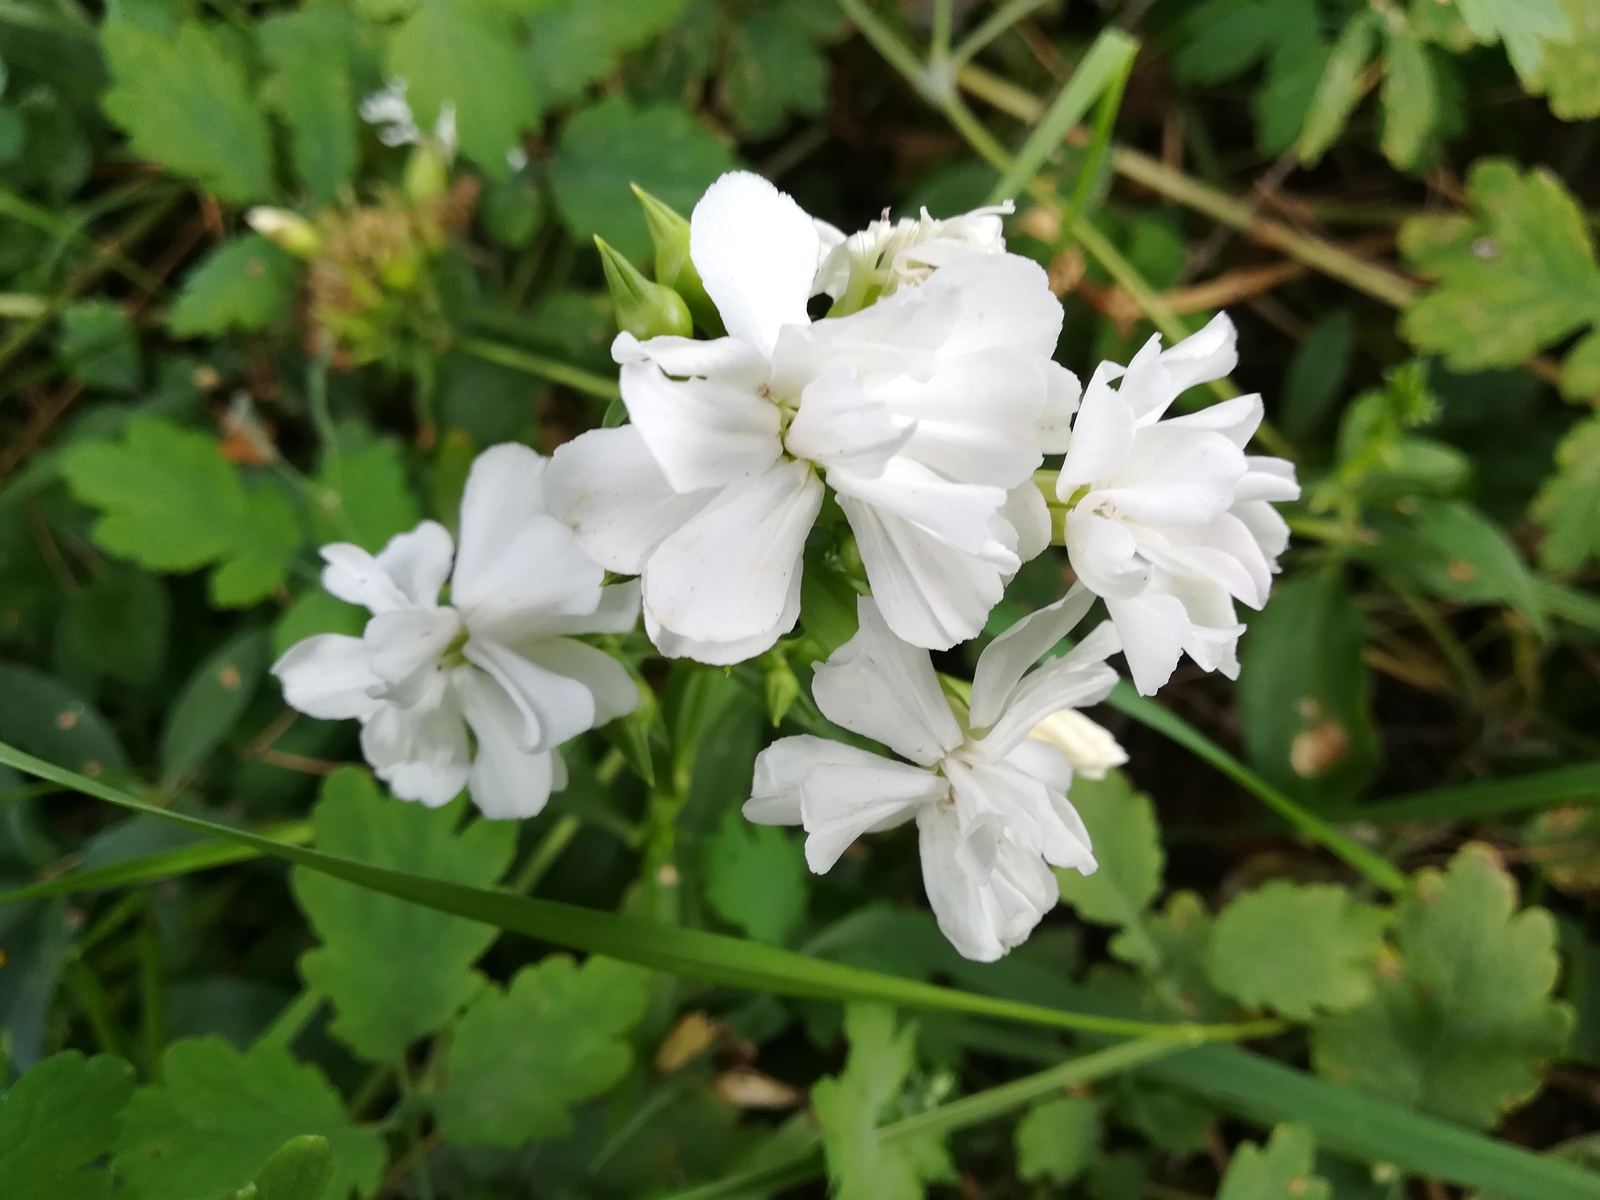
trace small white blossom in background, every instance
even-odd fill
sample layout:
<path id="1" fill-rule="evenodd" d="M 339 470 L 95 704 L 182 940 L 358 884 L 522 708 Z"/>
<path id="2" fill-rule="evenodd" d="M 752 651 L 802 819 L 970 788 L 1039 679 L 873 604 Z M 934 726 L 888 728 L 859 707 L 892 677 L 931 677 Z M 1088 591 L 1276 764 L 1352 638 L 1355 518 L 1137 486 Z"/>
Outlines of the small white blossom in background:
<path id="1" fill-rule="evenodd" d="M 359 106 L 359 114 L 364 121 L 375 127 L 379 141 L 388 146 L 415 145 L 423 142 L 423 135 L 417 125 L 407 98 L 408 84 L 404 78 L 394 77 L 389 80 L 384 88 L 364 99 Z M 454 158 L 458 145 L 455 105 L 446 100 L 440 107 L 432 136 L 442 149 L 447 160 Z"/>
<path id="2" fill-rule="evenodd" d="M 1045 718 L 1030 731 L 1029 737 L 1048 743 L 1063 753 L 1072 765 L 1074 774 L 1092 780 L 1104 780 L 1109 771 L 1128 763 L 1128 755 L 1110 732 L 1075 709 L 1064 709 Z"/>
<path id="3" fill-rule="evenodd" d="M 1246 455 L 1245 448 L 1264 416 L 1260 396 L 1240 396 L 1181 417 L 1164 417 L 1173 401 L 1189 387 L 1227 377 L 1237 363 L 1235 328 L 1226 315 L 1220 315 L 1203 330 L 1164 352 L 1159 334 L 1151 338 L 1126 368 L 1106 362 L 1097 370 L 1082 399 L 1056 489 L 1066 506 L 1065 542 L 1076 577 L 1107 603 L 1138 691 L 1149 696 L 1165 683 L 1185 652 L 1203 668 L 1238 677 L 1237 642 L 1243 630 L 1232 604 L 1236 600 L 1258 609 L 1264 605 L 1289 535 L 1287 525 L 1271 504 L 1299 497 L 1293 465 L 1280 458 Z"/>
<path id="4" fill-rule="evenodd" d="M 812 288 L 837 300 L 849 294 L 878 297 L 890 295 L 901 287 L 923 284 L 936 269 L 969 254 L 1004 254 L 1003 218 L 1015 211 L 1013 202 L 980 208 L 953 218 L 935 219 L 924 206 L 919 218 L 883 219 L 870 223 L 866 229 L 847 236 L 827 222 L 816 221 L 825 254 Z"/>
<path id="5" fill-rule="evenodd" d="M 1118 678 L 1103 660 L 1117 649 L 1114 627 L 1104 622 L 1069 653 L 1028 669 L 1084 616 L 1094 597 L 1077 587 L 1061 600 L 1025 618 L 999 637 L 980 656 L 972 685 L 970 711 L 957 714 L 941 689 L 927 653 L 895 638 L 871 599 L 859 600 L 860 631 L 816 670 L 812 693 L 820 710 L 838 725 L 881 743 L 907 762 L 814 736 L 783 737 L 760 753 L 746 816 L 757 823 L 800 825 L 807 831 L 806 857 L 813 872 L 826 872 L 859 835 L 917 821 L 925 887 L 940 927 L 962 955 L 992 962 L 1023 941 L 1060 895 L 1051 865 L 1091 873 L 1097 868 L 1088 832 L 1067 797 L 1074 769 L 1069 755 L 1035 733 L 1051 715 L 1101 701 Z"/>
<path id="6" fill-rule="evenodd" d="M 630 425 L 585 433 L 556 452 L 548 484 L 552 510 L 572 525 L 588 553 L 612 571 L 641 575 L 646 629 L 663 654 L 728 665 L 756 656 L 793 628 L 799 613 L 802 552 L 829 485 L 851 525 L 873 594 L 891 629 L 915 645 L 944 649 L 978 634 L 1012 574 L 1048 543 L 1048 514 L 1031 478 L 1047 446 L 1061 441 L 1078 398 L 1078 380 L 1052 360 L 1063 313 L 1037 263 L 1005 252 L 949 256 L 929 277 L 854 314 L 812 322 L 806 310 L 826 250 L 813 219 L 763 178 L 740 172 L 722 176 L 697 204 L 691 219 L 690 256 L 729 333 L 713 341 L 620 334 L 613 346 Z"/>
<path id="7" fill-rule="evenodd" d="M 533 816 L 566 781 L 557 748 L 563 741 L 634 709 L 638 688 L 619 661 L 571 635 L 629 632 L 638 618 L 637 584 L 602 586 L 603 570 L 584 555 L 569 529 L 547 514 L 540 484 L 549 461 L 524 446 L 507 444 L 485 450 L 473 464 L 462 499 L 458 548 L 442 525 L 429 521 L 395 537 L 376 557 L 349 543 L 325 546 L 323 584 L 330 593 L 373 613 L 361 638 L 324 633 L 291 646 L 272 668 L 291 706 L 315 718 L 360 720 L 362 754 L 397 796 L 436 807 L 447 803 L 466 786 L 483 814 L 497 818 Z M 449 604 L 438 602 L 448 579 Z"/>

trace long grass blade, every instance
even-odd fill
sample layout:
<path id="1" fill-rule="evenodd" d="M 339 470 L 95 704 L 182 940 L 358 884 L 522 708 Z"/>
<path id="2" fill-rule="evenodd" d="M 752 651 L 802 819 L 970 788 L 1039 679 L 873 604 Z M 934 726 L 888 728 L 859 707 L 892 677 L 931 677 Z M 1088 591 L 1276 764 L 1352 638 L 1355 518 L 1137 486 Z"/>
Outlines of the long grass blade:
<path id="1" fill-rule="evenodd" d="M 1330 810 L 1327 815 L 1333 820 L 1374 822 L 1467 820 L 1488 818 L 1566 803 L 1600 804 L 1600 762 L 1575 765 L 1503 779 L 1479 781 L 1363 804 L 1344 805 Z"/>

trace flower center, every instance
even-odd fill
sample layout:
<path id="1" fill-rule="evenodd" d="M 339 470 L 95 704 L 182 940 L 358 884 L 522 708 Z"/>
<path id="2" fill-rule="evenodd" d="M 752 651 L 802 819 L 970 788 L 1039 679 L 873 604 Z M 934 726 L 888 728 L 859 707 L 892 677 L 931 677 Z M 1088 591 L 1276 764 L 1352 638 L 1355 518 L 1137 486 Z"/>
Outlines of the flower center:
<path id="1" fill-rule="evenodd" d="M 462 628 L 441 653 L 439 663 L 439 670 L 449 671 L 467 664 L 467 660 L 464 654 L 464 648 L 470 637 L 469 633 L 463 624 Z"/>

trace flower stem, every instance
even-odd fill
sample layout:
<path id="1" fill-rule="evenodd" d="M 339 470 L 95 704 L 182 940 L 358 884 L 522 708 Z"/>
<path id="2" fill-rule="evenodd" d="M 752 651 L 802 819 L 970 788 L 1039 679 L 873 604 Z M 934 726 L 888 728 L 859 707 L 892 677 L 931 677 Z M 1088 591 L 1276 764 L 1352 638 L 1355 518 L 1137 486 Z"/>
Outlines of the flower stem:
<path id="1" fill-rule="evenodd" d="M 525 372 L 583 393 L 604 399 L 614 399 L 621 396 L 617 381 L 558 360 L 513 347 L 475 337 L 456 337 L 453 342 L 453 348 L 482 359 Z"/>

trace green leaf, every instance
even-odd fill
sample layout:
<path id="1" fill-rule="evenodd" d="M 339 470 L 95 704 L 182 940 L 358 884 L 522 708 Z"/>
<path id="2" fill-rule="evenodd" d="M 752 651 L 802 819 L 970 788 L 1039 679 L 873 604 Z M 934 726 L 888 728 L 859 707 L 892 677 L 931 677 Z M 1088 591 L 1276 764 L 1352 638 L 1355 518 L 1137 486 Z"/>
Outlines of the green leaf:
<path id="1" fill-rule="evenodd" d="M 1205 966 L 1212 937 L 1213 921 L 1201 897 L 1188 890 L 1173 893 L 1162 912 L 1146 912 L 1114 936 L 1108 947 L 1112 955 L 1139 968 L 1144 976 L 1146 1010 L 1163 1015 L 1174 1015 L 1187 1020 L 1229 1020 L 1237 1011 L 1212 985 Z"/>
<path id="2" fill-rule="evenodd" d="M 66 448 L 61 468 L 76 498 L 103 511 L 91 534 L 102 549 L 153 570 L 184 573 L 215 562 L 220 564 L 211 581 L 212 600 L 221 607 L 239 607 L 259 601 L 282 584 L 303 537 L 290 503 L 268 482 L 247 493 L 237 472 L 214 439 L 156 418 L 139 416 L 129 419 L 121 442 L 82 442 Z"/>
<path id="3" fill-rule="evenodd" d="M 807 0 L 778 0 L 749 13 L 733 27 L 729 59 L 720 80 L 727 109 L 748 137 L 758 138 L 778 133 L 792 113 L 814 117 L 824 112 L 827 96 L 828 64 L 822 46 L 838 27 L 837 15 Z"/>
<path id="4" fill-rule="evenodd" d="M 1267 607 L 1251 621 L 1240 650 L 1241 670 L 1236 695 L 1245 747 L 1250 762 L 1272 782 L 1298 798 L 1325 802 L 1351 799 L 1362 792 L 1377 768 L 1378 748 L 1370 710 L 1368 670 L 1362 658 L 1367 624 L 1336 567 L 1277 583 Z"/>
<path id="5" fill-rule="evenodd" d="M 1470 214 L 1413 217 L 1401 227 L 1400 245 L 1412 269 L 1439 282 L 1404 311 L 1400 332 L 1422 351 L 1442 355 L 1450 369 L 1461 373 L 1518 365 L 1540 350 L 1600 321 L 1600 267 L 1596 266 L 1592 239 L 1581 209 L 1555 175 L 1542 167 L 1524 173 L 1506 160 L 1484 160 L 1473 168 L 1466 186 L 1473 210 Z M 1583 394 L 1568 383 L 1569 395 Z"/>
<path id="6" fill-rule="evenodd" d="M 1480 42 L 1503 41 L 1514 66 L 1524 79 L 1535 77 L 1541 64 L 1544 39 L 1560 40 L 1569 37 L 1572 32 L 1556 0 L 1458 0 L 1457 6 L 1467 27 Z"/>
<path id="7" fill-rule="evenodd" d="M 1066 1096 L 1036 1106 L 1019 1123 L 1015 1132 L 1018 1176 L 1029 1182 L 1050 1182 L 1060 1185 L 1069 1184 L 1085 1172 L 1098 1152 L 1102 1133 L 1099 1106 L 1094 1100 L 1083 1096 Z"/>
<path id="8" fill-rule="evenodd" d="M 150 574 L 117 562 L 95 576 L 87 585 L 66 598 L 58 633 L 59 643 L 74 662 L 83 664 L 98 672 L 135 685 L 151 682 L 165 660 L 171 613 L 167 588 Z"/>
<path id="9" fill-rule="evenodd" d="M 576 114 L 563 130 L 549 171 L 557 206 L 571 233 L 583 243 L 599 235 L 632 261 L 642 261 L 652 252 L 642 212 L 628 185 L 636 184 L 680 212 L 689 212 L 709 184 L 735 164 L 730 150 L 687 112 L 676 106 L 637 108 L 621 97 L 610 97 Z"/>
<path id="10" fill-rule="evenodd" d="M 267 638 L 261 630 L 247 630 L 231 639 L 199 665 L 190 676 L 168 714 L 161 741 L 160 758 L 162 785 L 170 789 L 186 777 L 219 747 L 243 715 L 259 685 L 266 666 Z"/>
<path id="11" fill-rule="evenodd" d="M 1404 577 L 1412 578 L 1437 597 L 1469 604 L 1504 604 L 1518 610 L 1541 634 L 1548 629 L 1533 572 L 1501 527 L 1471 506 L 1460 502 L 1420 498 L 1414 500 L 1411 527 L 1386 532 L 1384 542 L 1373 557 Z"/>
<path id="12" fill-rule="evenodd" d="M 681 17 L 687 0 L 558 0 L 541 4 L 528 21 L 530 39 L 527 68 L 543 106 L 554 107 L 578 98 L 587 86 L 613 72 L 623 54 L 642 48 Z"/>
<path id="13" fill-rule="evenodd" d="M 541 111 L 523 55 L 521 34 L 510 14 L 486 0 L 423 0 L 416 9 L 390 36 L 387 58 L 388 73 L 408 80 L 407 98 L 419 127 L 431 131 L 444 104 L 454 108 L 461 150 L 494 180 L 510 175 L 506 153 L 520 147 L 521 133 L 537 123 Z"/>
<path id="14" fill-rule="evenodd" d="M 1356 901 L 1345 888 L 1330 884 L 1299 884 L 1279 879 L 1237 897 L 1219 914 L 1213 928 L 1208 957 L 1209 978 L 1218 989 L 1249 1007 L 1268 1007 L 1296 1020 L 1309 1020 L 1315 1013 L 1345 1011 L 1371 998 L 1386 917 L 1381 910 Z"/>
<path id="15" fill-rule="evenodd" d="M 18 745 L 40 757 L 92 777 L 127 766 L 126 756 L 116 733 L 104 716 L 70 685 L 23 665 L 0 664 L 0 738 Z"/>
<path id="16" fill-rule="evenodd" d="M 845 1012 L 845 1029 L 851 1049 L 842 1075 L 821 1080 L 812 1088 L 812 1107 L 820 1128 L 832 1193 L 836 1200 L 922 1200 L 926 1182 L 954 1182 L 958 1176 L 939 1137 L 906 1137 L 887 1144 L 879 1137 L 878 1126 L 898 1099 L 915 1065 L 916 1025 L 910 1023 L 897 1029 L 893 1010 L 883 1005 L 850 1005 Z"/>
<path id="17" fill-rule="evenodd" d="M 217 1036 L 174 1041 L 162 1056 L 161 1082 L 139 1088 L 128 1106 L 113 1165 L 128 1200 L 223 1200 L 252 1182 L 286 1141 L 307 1134 L 325 1138 L 331 1150 L 334 1170 L 325 1194 L 328 1200 L 344 1200 L 352 1194 L 369 1195 L 377 1188 L 387 1158 L 382 1138 L 375 1129 L 357 1127 L 346 1112 L 342 1100 L 317 1067 L 295 1062 L 283 1048 L 262 1042 L 244 1053 Z"/>
<path id="18" fill-rule="evenodd" d="M 1230 79 L 1271 56 L 1280 46 L 1317 41 L 1319 30 L 1319 17 L 1314 0 L 1208 0 L 1192 6 L 1174 30 L 1174 72 L 1183 82 L 1215 83 Z"/>
<path id="19" fill-rule="evenodd" d="M 365 609 L 341 600 L 318 588 L 312 588 L 298 595 L 273 626 L 271 637 L 271 652 L 275 660 L 296 643 L 306 638 L 325 633 L 335 633 L 347 636 L 361 636 L 370 615 Z"/>
<path id="20" fill-rule="evenodd" d="M 303 8 L 269 18 L 258 26 L 262 53 L 273 72 L 263 90 L 263 99 L 284 118 L 292 131 L 291 148 L 297 172 L 317 205 L 330 206 L 353 180 L 358 163 L 357 102 L 353 73 L 357 21 L 348 8 L 331 0 L 313 0 Z"/>
<path id="21" fill-rule="evenodd" d="M 1343 133 L 1351 115 L 1364 95 L 1364 79 L 1367 66 L 1376 51 L 1379 27 L 1377 15 L 1363 11 L 1349 21 L 1337 41 L 1319 83 L 1298 143 L 1299 158 L 1306 165 L 1314 165 Z"/>
<path id="22" fill-rule="evenodd" d="M 1134 791 L 1125 773 L 1111 770 L 1101 782 L 1078 776 L 1073 779 L 1069 799 L 1088 828 L 1099 867 L 1091 876 L 1064 869 L 1056 870 L 1062 899 L 1076 909 L 1081 918 L 1100 924 L 1121 927 L 1132 925 L 1160 891 L 1164 860 L 1154 810 L 1148 795 Z"/>
<path id="23" fill-rule="evenodd" d="M 1319 1073 L 1474 1127 L 1487 1127 L 1539 1088 L 1541 1066 L 1562 1051 L 1574 1020 L 1570 1007 L 1550 999 L 1559 969 L 1554 922 L 1546 910 L 1534 908 L 1516 912 L 1516 884 L 1490 848 L 1475 843 L 1458 852 L 1444 872 L 1429 868 L 1419 873 L 1413 894 L 1403 900 L 1396 916 L 1400 961 L 1396 979 L 1380 978 L 1374 998 L 1357 1009 L 1321 1022 L 1313 1032 L 1313 1057 Z"/>
<path id="24" fill-rule="evenodd" d="M 1252 99 L 1252 108 L 1257 125 L 1257 145 L 1264 154 L 1278 156 L 1294 147 L 1305 127 L 1333 52 L 1333 44 L 1315 35 L 1281 43 L 1269 59 L 1265 82 Z M 1313 32 L 1317 25 L 1313 14 Z"/>
<path id="25" fill-rule="evenodd" d="M 101 26 L 101 42 L 114 85 L 101 101 L 108 117 L 128 134 L 134 153 L 195 179 L 221 200 L 237 204 L 270 198 L 274 191 L 270 139 L 265 114 L 251 95 L 243 67 L 204 24 L 186 20 L 171 39 L 122 19 L 111 19 Z"/>
<path id="26" fill-rule="evenodd" d="M 393 1064 L 412 1042 L 443 1027 L 485 984 L 471 966 L 497 936 L 493 927 L 436 912 L 301 869 L 293 872 L 293 890 L 322 944 L 301 958 L 301 971 L 308 984 L 330 997 L 336 1012 L 330 1030 L 370 1062 Z M 346 767 L 328 777 L 312 817 L 316 844 L 324 851 L 425 878 L 483 887 L 497 882 L 511 863 L 518 829 L 514 823 L 477 820 L 459 830 L 461 806 L 432 810 L 385 795 L 367 773 Z"/>
<path id="27" fill-rule="evenodd" d="M 1381 96 L 1383 112 L 1382 150 L 1389 161 L 1400 170 L 1410 170 L 1421 166 L 1438 118 L 1438 86 L 1427 48 L 1419 41 L 1406 35 L 1389 33 L 1385 40 L 1385 73 Z"/>
<path id="28" fill-rule="evenodd" d="M 231 330 L 250 331 L 266 329 L 290 313 L 301 269 L 296 259 L 264 236 L 249 234 L 214 249 L 186 278 L 168 317 L 168 327 L 176 338 L 220 335 Z"/>
<path id="29" fill-rule="evenodd" d="M 138 389 L 143 374 L 139 344 L 131 321 L 118 305 L 106 300 L 91 300 L 73 304 L 63 311 L 59 353 L 74 377 L 87 387 L 130 393 Z"/>
<path id="30" fill-rule="evenodd" d="M 394 535 L 414 529 L 422 514 L 409 486 L 401 448 L 394 438 L 373 439 L 354 452 L 340 456 L 336 474 L 334 464 L 325 458 L 316 482 L 324 490 L 313 510 L 313 532 L 317 542 L 352 541 L 372 552 L 380 551 Z"/>
<path id="31" fill-rule="evenodd" d="M 516 1146 L 527 1140 L 561 1138 L 572 1131 L 571 1107 L 609 1091 L 629 1071 L 634 1056 L 625 1036 L 644 1015 L 650 998 L 649 973 L 610 959 L 592 957 L 579 967 L 567 955 L 557 954 L 520 970 L 505 990 L 490 986 L 473 1002 L 453 1028 L 444 1062 L 444 1084 L 436 1106 L 442 1134 L 451 1141 L 463 1145 Z"/>
<path id="32" fill-rule="evenodd" d="M 1315 1146 L 1311 1129 L 1297 1125 L 1281 1125 L 1274 1129 L 1265 1149 L 1251 1142 L 1242 1142 L 1235 1152 L 1218 1193 L 1217 1200 L 1333 1200 L 1329 1183 L 1314 1174 Z"/>
<path id="33" fill-rule="evenodd" d="M 1592 558 L 1600 555 L 1600 417 L 1590 417 L 1571 426 L 1556 449 L 1554 472 L 1548 476 L 1530 505 L 1529 515 L 1545 527 L 1545 537 L 1539 552 L 1540 565 L 1546 570 L 1561 575 L 1573 574 Z"/>
<path id="34" fill-rule="evenodd" d="M 303 1135 L 289 1140 L 264 1164 L 254 1183 L 239 1193 L 236 1200 L 322 1200 L 334 1175 L 335 1165 L 330 1144 L 324 1136 Z"/>
<path id="35" fill-rule="evenodd" d="M 1600 116 L 1600 0 L 1557 0 L 1572 29 L 1572 38 L 1547 41 L 1542 45 L 1542 59 L 1536 74 L 1523 80 L 1530 93 L 1546 95 L 1552 111 L 1563 120 L 1574 121 Z"/>
<path id="36" fill-rule="evenodd" d="M 116 1139 L 119 1118 L 133 1091 L 133 1070 L 124 1060 L 108 1054 L 87 1059 L 77 1051 L 63 1051 L 37 1064 L 12 1085 L 0 1101 L 0 1195 L 17 1200 L 106 1200 L 111 1194 L 111 1176 L 100 1163 Z"/>
<path id="37" fill-rule="evenodd" d="M 1315 324 L 1294 351 L 1285 375 L 1281 395 L 1282 416 L 1281 423 L 1286 434 L 1298 441 L 1315 435 L 1341 395 L 1350 372 L 1354 343 L 1354 321 L 1350 309 L 1344 308 L 1335 311 Z"/>
<path id="38" fill-rule="evenodd" d="M 736 809 L 729 809 L 705 849 L 706 898 L 717 915 L 757 940 L 783 946 L 790 940 L 804 919 L 807 897 L 807 872 L 802 849 L 797 839 L 780 827 L 750 824 Z"/>

